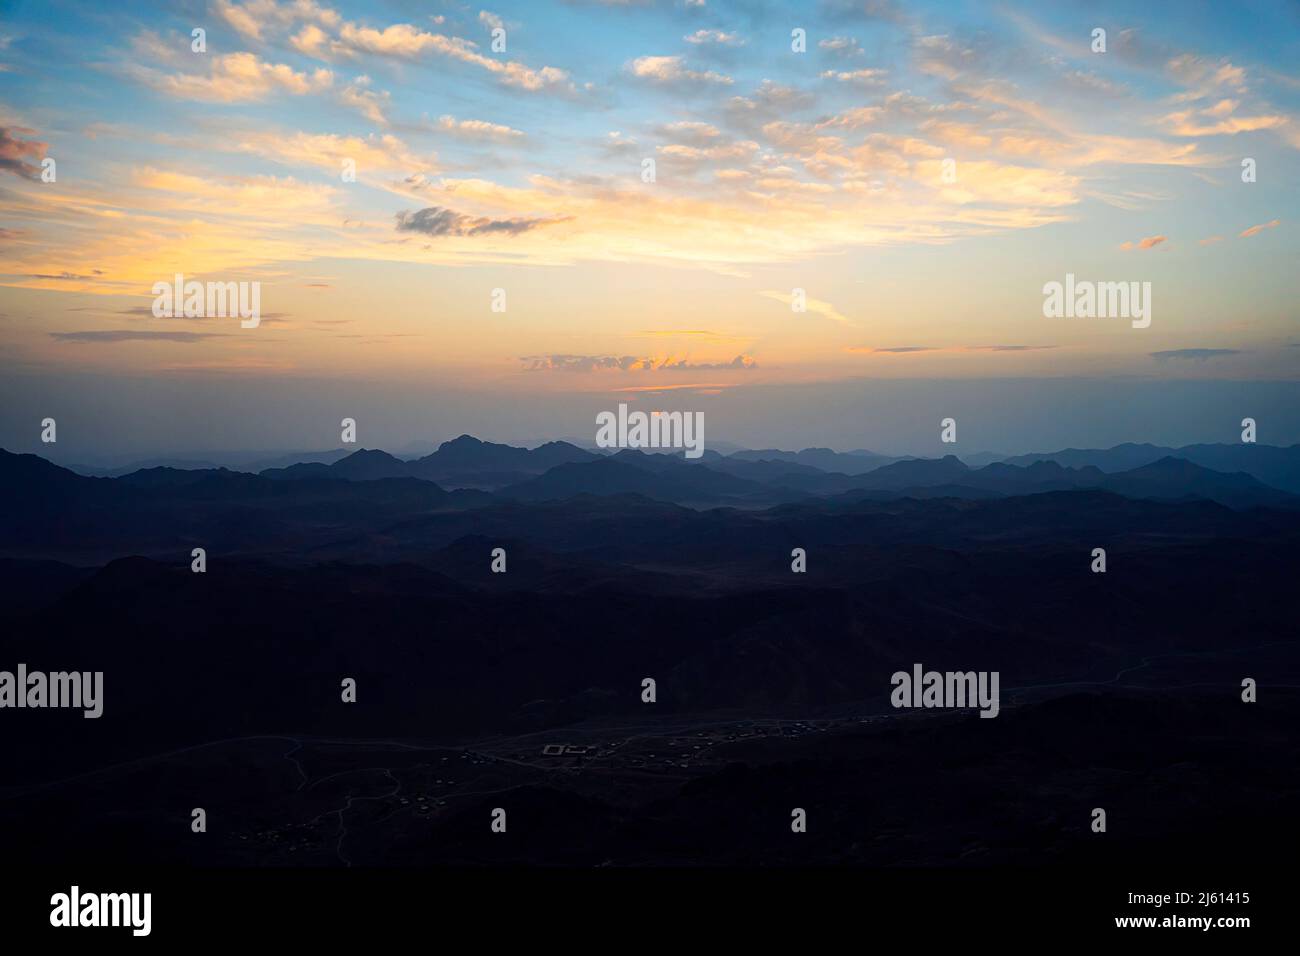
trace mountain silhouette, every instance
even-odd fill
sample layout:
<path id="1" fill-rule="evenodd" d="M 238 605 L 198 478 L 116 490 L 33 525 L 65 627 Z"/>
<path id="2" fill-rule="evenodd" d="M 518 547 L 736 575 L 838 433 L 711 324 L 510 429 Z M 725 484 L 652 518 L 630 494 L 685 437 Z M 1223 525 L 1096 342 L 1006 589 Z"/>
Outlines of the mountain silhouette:
<path id="1" fill-rule="evenodd" d="M 360 449 L 330 464 L 316 462 L 295 464 L 284 468 L 268 469 L 259 472 L 262 477 L 280 480 L 326 479 L 331 478 L 358 481 L 405 477 L 421 477 L 412 464 L 379 450 Z"/>
<path id="2" fill-rule="evenodd" d="M 1050 460 L 1067 467 L 1092 466 L 1109 473 L 1127 471 L 1149 465 L 1168 457 L 1182 459 L 1212 470 L 1231 473 L 1243 472 L 1251 475 L 1266 485 L 1295 494 L 1300 494 L 1300 444 L 1287 447 L 1248 443 L 1196 444 L 1175 448 L 1146 444 L 1125 443 L 1108 449 L 1066 449 L 1054 452 L 1012 456 L 1004 459 L 1007 464 L 1026 465 L 1039 460 Z"/>
<path id="3" fill-rule="evenodd" d="M 444 443 L 435 451 L 421 458 L 405 461 L 382 451 L 361 449 L 331 464 L 305 463 L 261 472 L 265 477 L 281 480 L 336 478 L 359 481 L 387 478 L 410 477 L 439 483 L 450 489 L 463 488 L 493 489 L 516 483 L 563 463 L 595 460 L 598 456 L 565 442 L 550 442 L 534 449 L 484 442 L 467 434 Z"/>
<path id="4" fill-rule="evenodd" d="M 106 673 L 105 719 L 10 710 L 0 809 L 8 859 L 29 862 L 268 866 L 417 863 L 674 864 L 1093 862 L 1086 808 L 1118 808 L 1105 864 L 1196 842 L 1196 854 L 1229 861 L 1243 843 L 1289 825 L 1296 770 L 1288 755 L 1300 700 L 1286 688 L 1298 668 L 1290 587 L 1300 551 L 1300 508 L 1255 477 L 1167 457 L 1116 473 L 1046 461 L 973 467 L 955 457 L 903 460 L 852 476 L 793 461 L 625 451 L 577 456 L 569 444 L 528 450 L 458 438 L 431 471 L 518 477 L 498 491 L 451 490 L 423 476 L 429 467 L 370 448 L 276 477 L 224 469 L 143 468 L 116 479 L 85 477 L 33 455 L 0 454 L 0 618 L 11 662 Z M 999 672 L 1003 712 L 993 721 L 963 710 L 899 714 L 889 708 L 890 675 L 913 664 Z M 182 820 L 197 791 L 221 811 L 222 840 L 189 841 L 160 835 L 159 819 Z M 509 806 L 513 840 L 500 840 L 482 826 L 493 806 Z M 806 805 L 817 825 L 791 841 L 788 809 Z M 1260 703 L 1239 703 L 1239 680 L 1260 674 Z M 358 681 L 358 705 L 340 703 L 342 677 Z M 653 710 L 641 700 L 643 677 L 659 682 Z M 1091 573 L 1096 547 L 1107 549 L 1109 573 Z M 191 572 L 192 548 L 206 550 L 206 574 Z M 792 549 L 807 552 L 806 572 L 792 572 Z"/>

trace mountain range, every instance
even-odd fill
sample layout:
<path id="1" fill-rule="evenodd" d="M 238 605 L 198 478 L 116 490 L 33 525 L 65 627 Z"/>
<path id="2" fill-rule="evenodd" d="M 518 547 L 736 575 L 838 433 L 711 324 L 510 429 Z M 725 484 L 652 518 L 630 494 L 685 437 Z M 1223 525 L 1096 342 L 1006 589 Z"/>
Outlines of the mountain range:
<path id="1" fill-rule="evenodd" d="M 1234 514 L 1300 512 L 1300 498 L 1245 471 L 1219 471 L 1170 455 L 1129 469 L 1108 472 L 1093 464 L 1067 465 L 1045 458 L 1022 464 L 1000 461 L 974 469 L 955 456 L 893 460 L 858 474 L 824 471 L 806 462 L 826 458 L 818 449 L 777 459 L 708 453 L 699 460 L 627 449 L 605 455 L 557 441 L 532 449 L 487 443 L 464 435 L 419 459 L 403 460 L 379 450 L 361 449 L 330 463 L 300 463 L 255 474 L 225 469 L 146 468 L 115 478 L 82 476 L 36 456 L 0 452 L 0 556 L 100 562 L 125 553 L 165 555 L 201 547 L 298 561 L 361 551 L 373 560 L 427 552 L 430 533 L 445 544 L 468 535 L 530 538 L 543 547 L 600 524 L 610 501 L 609 534 L 640 536 L 688 525 L 701 538 L 678 540 L 679 549 L 718 548 L 709 524 L 725 524 L 731 540 L 766 536 L 774 521 L 845 522 L 847 516 L 908 511 L 910 502 L 934 501 L 950 526 L 961 526 L 960 502 L 1018 501 L 1003 519 L 1009 533 L 1038 507 L 1034 500 L 1065 495 L 1074 503 L 1064 511 L 1111 510 L 1107 499 L 1202 504 L 1224 511 L 1223 522 L 1200 510 L 1198 522 L 1231 528 Z M 1284 476 L 1298 449 L 1260 448 L 1263 473 Z M 1216 446 L 1200 446 L 1200 456 L 1253 466 L 1250 455 Z M 713 518 L 718 509 L 753 514 L 753 520 Z M 598 536 L 574 547 L 598 548 Z"/>
<path id="2" fill-rule="evenodd" d="M 423 457 L 406 461 L 381 451 L 361 449 L 331 463 L 315 462 L 262 470 L 261 476 L 279 480 L 338 478 L 352 480 L 409 477 L 435 482 L 447 488 L 476 488 L 524 498 L 632 492 L 680 502 L 766 505 L 774 502 L 860 490 L 902 492 L 942 487 L 958 497 L 992 494 L 1019 494 L 1071 488 L 1100 488 L 1134 496 L 1160 498 L 1205 497 L 1237 508 L 1263 504 L 1287 505 L 1290 495 L 1300 494 L 1300 446 L 1230 445 L 1194 445 L 1176 449 L 1146 444 L 1014 456 L 973 468 L 952 454 L 939 459 L 890 457 L 863 450 L 844 453 L 813 447 L 794 452 L 772 449 L 738 451 L 726 456 L 710 450 L 697 460 L 677 454 L 624 450 L 607 455 L 558 440 L 533 449 L 490 443 L 463 435 Z M 609 459 L 660 477 L 658 481 L 601 463 Z M 691 478 L 673 468 L 686 464 L 710 474 Z"/>
<path id="3" fill-rule="evenodd" d="M 727 507 L 758 509 L 822 499 L 830 506 L 861 499 L 936 498 L 976 499 L 1089 489 L 1149 500 L 1210 500 L 1234 509 L 1300 506 L 1300 447 L 1199 445 L 1173 450 L 1146 444 L 1021 456 L 972 468 L 956 456 L 893 459 L 866 452 L 841 453 L 823 449 L 742 451 L 726 456 L 710 451 L 694 461 L 678 454 L 626 449 L 605 455 L 558 440 L 531 449 L 485 442 L 464 434 L 422 457 L 407 461 L 378 449 L 360 449 L 328 462 L 301 462 L 254 473 L 220 468 L 147 467 L 112 478 L 86 477 L 35 456 L 0 452 L 0 487 L 6 491 L 10 520 L 31 522 L 41 509 L 70 501 L 80 513 L 99 509 L 160 510 L 177 501 L 239 502 L 249 507 L 318 505 L 329 502 L 382 509 L 385 503 L 447 508 L 476 507 L 490 500 L 555 501 L 582 495 L 602 496 L 632 494 L 696 508 Z M 351 484 L 383 483 L 377 488 L 350 488 Z"/>
<path id="4" fill-rule="evenodd" d="M 264 866 L 478 862 L 611 865 L 864 863 L 909 866 L 1133 860 L 1180 851 L 1222 863 L 1294 822 L 1299 658 L 1291 587 L 1300 553 L 1300 507 L 1260 474 L 1283 474 L 1294 449 L 1217 450 L 1223 471 L 1171 454 L 1107 471 L 1108 450 L 1065 460 L 890 459 L 818 450 L 684 457 L 627 450 L 605 454 L 560 441 L 529 450 L 464 437 L 412 460 L 373 450 L 252 471 L 154 466 L 115 477 L 86 477 L 36 456 L 0 452 L 0 626 L 10 664 L 104 671 L 107 689 L 103 720 L 24 709 L 12 712 L 0 780 L 0 824 L 15 862 L 132 861 Z M 1001 674 L 1002 716 L 984 721 L 967 711 L 897 712 L 889 707 L 890 675 L 913 664 Z M 212 839 L 190 840 L 188 813 L 200 794 L 214 821 Z M 510 807 L 512 841 L 479 826 L 497 805 Z M 1103 850 L 1087 827 L 1093 806 L 1113 814 Z M 809 841 L 789 837 L 790 806 L 810 809 Z M 1242 677 L 1259 680 L 1259 703 L 1240 703 Z M 340 701 L 341 678 L 357 680 L 358 703 Z M 640 696 L 645 676 L 659 682 L 653 707 Z M 206 573 L 192 573 L 192 549 L 206 550 Z M 1094 549 L 1107 550 L 1107 573 L 1094 573 Z M 508 554 L 508 573 L 493 572 L 496 548 Z M 794 574 L 793 551 L 805 551 L 806 570 Z"/>

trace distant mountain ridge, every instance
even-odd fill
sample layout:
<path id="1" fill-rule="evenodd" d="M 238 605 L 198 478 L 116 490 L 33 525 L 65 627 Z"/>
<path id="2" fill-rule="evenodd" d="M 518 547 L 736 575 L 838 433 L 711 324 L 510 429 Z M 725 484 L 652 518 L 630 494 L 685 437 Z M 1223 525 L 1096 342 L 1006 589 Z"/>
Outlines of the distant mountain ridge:
<path id="1" fill-rule="evenodd" d="M 1166 457 L 1182 459 L 1212 470 L 1228 472 L 1245 472 L 1267 485 L 1300 495 L 1300 445 L 1276 446 L 1252 443 L 1214 444 L 1196 444 L 1175 448 L 1149 444 L 1125 443 L 1108 449 L 1065 449 L 1053 452 L 1018 455 L 1004 458 L 1003 463 L 1021 465 L 1041 460 L 1050 460 L 1068 467 L 1094 466 L 1104 472 L 1126 471 L 1152 464 Z"/>
<path id="2" fill-rule="evenodd" d="M 1037 494 L 1058 491 L 1097 489 L 1129 497 L 1161 500 L 1206 499 L 1237 508 L 1260 506 L 1294 507 L 1300 504 L 1300 498 L 1272 487 L 1243 472 L 1229 473 L 1215 471 L 1169 455 L 1149 464 L 1123 472 L 1108 474 L 1093 466 L 1070 468 L 1050 460 L 1038 460 L 1027 466 L 998 462 L 974 470 L 952 455 L 939 460 L 921 459 L 885 466 L 860 478 L 861 490 L 903 493 L 942 485 L 955 497 L 965 497 L 963 489 L 1006 495 Z"/>
<path id="3" fill-rule="evenodd" d="M 436 451 L 415 460 L 403 460 L 379 450 L 361 449 L 331 464 L 305 463 L 260 472 L 265 477 L 277 480 L 339 478 L 350 480 L 373 480 L 383 478 L 415 478 L 439 483 L 450 489 L 461 488 L 494 489 L 513 484 L 529 476 L 539 475 L 556 466 L 573 462 L 592 461 L 602 457 L 565 442 L 549 442 L 533 449 L 486 442 L 468 435 L 444 442 Z"/>
<path id="4" fill-rule="evenodd" d="M 425 458 L 407 462 L 375 450 L 361 450 L 331 465 L 300 465 L 277 472 L 264 472 L 264 477 L 364 480 L 401 477 L 434 480 L 450 487 L 474 487 L 522 500 L 559 500 L 579 494 L 640 494 L 658 500 L 698 506 L 770 507 L 814 497 L 868 495 L 980 498 L 1094 488 L 1133 497 L 1175 500 L 1200 497 L 1233 507 L 1293 506 L 1292 494 L 1266 484 L 1245 471 L 1223 472 L 1167 455 L 1145 462 L 1156 446 L 1136 446 L 1118 451 L 1115 461 L 1134 456 L 1144 464 L 1112 474 L 1094 465 L 1071 466 L 1045 457 L 1022 463 L 1000 461 L 973 469 L 956 456 L 891 459 L 809 448 L 797 453 L 766 450 L 722 456 L 712 451 L 693 461 L 678 453 L 624 449 L 611 455 L 598 455 L 559 441 L 531 450 L 491 444 L 464 435 Z M 852 468 L 853 473 L 820 469 L 812 461 Z"/>
<path id="5" fill-rule="evenodd" d="M 299 452 L 257 458 L 248 452 L 232 457 L 161 457 L 113 467 L 64 465 L 81 476 L 120 477 L 145 468 L 166 467 L 181 470 L 214 470 L 224 467 L 232 471 L 257 473 L 273 479 L 334 478 L 365 480 L 392 477 L 411 477 L 437 482 L 448 488 L 466 487 L 493 490 L 519 483 L 560 464 L 611 456 L 614 451 L 581 447 L 577 441 L 552 441 L 532 449 L 480 440 L 464 434 L 417 458 L 372 449 Z M 1300 495 L 1300 445 L 1282 446 L 1243 443 L 1166 446 L 1147 443 L 1125 443 L 1108 448 L 1073 448 L 1023 454 L 959 453 L 956 457 L 972 469 L 993 464 L 1025 467 L 1046 460 L 1070 469 L 1094 468 L 1103 473 L 1130 471 L 1169 457 L 1186 460 L 1210 470 L 1229 473 L 1243 472 L 1276 489 Z M 794 451 L 778 449 L 739 449 L 727 443 L 710 443 L 702 458 L 691 461 L 739 477 L 766 483 L 779 476 L 789 488 L 819 495 L 849 491 L 855 485 L 845 479 L 867 474 L 900 461 L 919 460 L 916 456 L 892 456 L 862 449 L 844 452 L 815 447 Z M 404 447 L 416 451 L 422 443 L 413 443 Z"/>
<path id="6" fill-rule="evenodd" d="M 724 456 L 712 451 L 695 460 L 681 454 L 627 449 L 602 455 L 565 442 L 550 442 L 532 449 L 485 442 L 464 434 L 418 459 L 404 460 L 379 449 L 359 449 L 331 463 L 309 462 L 252 473 L 221 468 L 185 469 L 157 466 L 114 478 L 85 477 L 34 455 L 0 454 L 0 550 L 8 538 L 23 542 L 110 542 L 116 539 L 158 541 L 196 535 L 258 538 L 328 537 L 334 527 L 405 519 L 433 512 L 463 512 L 512 501 L 520 508 L 584 498 L 636 497 L 696 509 L 731 508 L 755 512 L 796 505 L 835 513 L 861 502 L 948 498 L 975 501 L 1057 493 L 1104 492 L 1132 499 L 1178 502 L 1200 500 L 1231 508 L 1300 508 L 1300 496 L 1264 481 L 1248 468 L 1218 470 L 1185 458 L 1156 454 L 1158 446 L 1124 446 L 1112 450 L 1063 453 L 1064 462 L 1036 455 L 972 468 L 958 457 L 892 459 L 853 474 L 819 469 L 809 461 L 858 469 L 872 458 L 820 449 L 781 453 L 770 450 Z M 1200 459 L 1241 463 L 1286 479 L 1300 448 L 1190 446 Z M 1109 464 L 1140 460 L 1144 464 L 1113 472 L 1090 462 L 1100 459 Z"/>

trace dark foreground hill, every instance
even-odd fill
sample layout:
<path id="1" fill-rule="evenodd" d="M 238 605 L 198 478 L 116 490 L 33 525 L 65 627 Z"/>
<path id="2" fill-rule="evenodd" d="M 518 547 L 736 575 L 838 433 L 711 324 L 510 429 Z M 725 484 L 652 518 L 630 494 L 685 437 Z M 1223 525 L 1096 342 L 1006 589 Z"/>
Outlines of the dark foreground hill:
<path id="1" fill-rule="evenodd" d="M 736 461 L 740 468 L 625 452 L 550 465 L 501 492 L 451 490 L 417 476 L 276 478 L 217 469 L 145 469 L 116 479 L 84 478 L 32 456 L 0 456 L 0 670 L 103 671 L 104 716 L 89 721 L 73 710 L 5 709 L 0 814 L 7 861 L 293 865 L 492 863 L 571 864 L 1093 864 L 1140 861 L 1148 853 L 1229 864 L 1243 847 L 1293 836 L 1300 788 L 1294 742 L 1300 642 L 1291 592 L 1300 566 L 1300 513 L 1254 479 L 1169 458 L 1119 474 L 1047 463 L 970 468 L 957 459 L 899 461 L 859 475 L 833 475 L 796 462 Z M 1001 714 L 892 709 L 891 675 L 913 667 L 998 673 Z M 827 495 L 784 487 L 782 476 L 862 484 Z M 495 807 L 509 808 L 511 838 L 493 842 L 485 821 Z M 1111 815 L 1106 845 L 1092 839 L 1089 813 L 1100 805 Z M 791 843 L 790 808 L 808 810 L 808 839 Z M 356 476 L 392 466 L 380 452 L 355 459 Z M 210 813 L 201 843 L 188 828 L 193 806 Z M 1241 701 L 1242 679 L 1258 681 L 1258 702 Z M 207 551 L 207 571 L 191 572 L 191 548 Z M 356 703 L 341 700 L 343 680 L 356 681 Z M 1106 551 L 1106 573 L 1093 573 L 1096 548 Z"/>
<path id="2" fill-rule="evenodd" d="M 755 715 L 799 714 L 881 698 L 892 672 L 917 660 L 999 671 L 1010 684 L 1103 679 L 1151 655 L 1229 653 L 1298 637 L 1290 594 L 1300 551 L 1300 515 L 1290 512 L 1237 513 L 1213 504 L 1138 502 L 1098 492 L 1063 492 L 988 501 L 867 502 L 835 513 L 800 504 L 771 512 L 695 511 L 631 496 L 546 505 L 511 504 L 422 516 L 372 535 L 354 533 L 289 558 L 278 548 L 260 559 L 209 548 L 207 573 L 192 574 L 188 550 L 165 559 L 123 558 L 91 571 L 30 559 L 8 561 L 0 586 L 8 659 L 59 669 L 105 669 L 115 704 L 103 724 L 121 732 L 85 734 L 82 723 L 25 712 L 5 715 L 16 729 L 40 726 L 67 739 L 51 750 L 42 734 L 15 741 L 29 760 L 104 762 L 199 739 L 295 729 L 316 733 L 445 737 L 544 729 L 576 720 L 630 717 L 640 712 L 639 684 L 648 674 L 661 680 L 659 712 L 735 711 Z M 338 708 L 338 682 L 353 675 L 365 689 L 365 708 Z M 1095 547 L 1107 550 L 1107 573 L 1091 572 Z M 790 571 L 794 548 L 806 552 L 807 572 Z M 491 571 L 495 547 L 508 557 L 506 574 Z"/>
<path id="3" fill-rule="evenodd" d="M 148 863 L 275 865 L 567 864 L 936 865 L 1136 863 L 1151 852 L 1176 860 L 1230 863 L 1243 843 L 1293 831 L 1297 777 L 1293 737 L 1300 658 L 1288 587 L 1296 572 L 1294 532 L 1288 542 L 1150 540 L 1114 556 L 1107 576 L 1089 574 L 1075 552 L 992 540 L 946 549 L 865 545 L 860 565 L 782 585 L 719 581 L 710 569 L 604 571 L 569 557 L 535 575 L 553 556 L 511 544 L 512 570 L 493 577 L 479 540 L 456 543 L 424 566 L 329 564 L 297 569 L 218 560 L 207 574 L 126 558 L 88 575 L 58 566 L 6 568 L 9 587 L 42 585 L 39 600 L 4 603 L 5 660 L 48 669 L 103 670 L 105 715 L 90 722 L 69 711 L 10 710 L 0 809 L 11 863 Z M 887 705 L 891 674 L 916 662 L 939 668 L 999 671 L 1003 712 L 991 721 L 967 712 L 896 712 Z M 508 807 L 512 840 L 491 842 L 485 822 L 494 807 Z M 1090 811 L 1100 805 L 1110 813 L 1109 844 L 1090 842 Z M 811 840 L 790 841 L 790 808 L 806 808 Z M 195 843 L 188 810 L 207 809 L 210 833 Z M 1260 704 L 1239 701 L 1243 676 L 1260 681 Z M 814 570 L 851 556 L 813 550 Z M 357 681 L 357 704 L 340 701 L 342 678 Z M 643 678 L 657 680 L 658 701 L 642 703 Z"/>

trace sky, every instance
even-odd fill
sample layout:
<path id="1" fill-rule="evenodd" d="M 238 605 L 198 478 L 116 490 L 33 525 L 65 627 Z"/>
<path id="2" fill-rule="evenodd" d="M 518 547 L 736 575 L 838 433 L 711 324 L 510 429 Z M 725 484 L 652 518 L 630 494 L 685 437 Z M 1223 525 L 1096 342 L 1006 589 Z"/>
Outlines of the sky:
<path id="1" fill-rule="evenodd" d="M 940 417 L 957 417 L 960 450 L 1016 452 L 1128 441 L 1236 441 L 1243 416 L 1258 419 L 1262 443 L 1300 442 L 1300 330 L 1296 329 L 1300 116 L 1300 7 L 1293 3 L 724 2 L 720 0 L 461 4 L 287 0 L 78 3 L 0 2 L 0 446 L 74 461 L 197 450 L 337 447 L 340 418 L 356 417 L 362 446 L 395 448 L 467 433 L 517 443 L 594 438 L 594 413 L 618 406 L 704 412 L 708 439 L 762 447 L 824 446 L 919 454 L 937 452 Z M 249 329 L 236 316 L 154 316 L 154 283 L 190 280 L 258 284 L 261 320 Z M 1150 319 L 1044 316 L 1045 283 L 1086 280 L 1150 284 Z M 45 416 L 59 420 L 58 450 L 38 441 Z"/>

